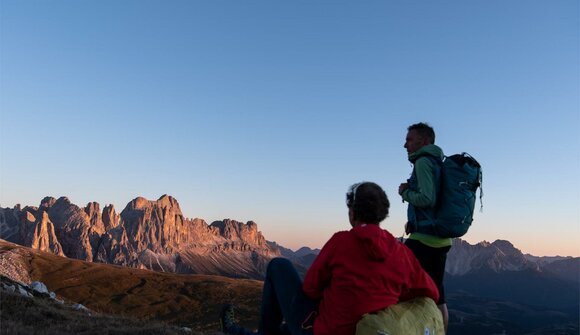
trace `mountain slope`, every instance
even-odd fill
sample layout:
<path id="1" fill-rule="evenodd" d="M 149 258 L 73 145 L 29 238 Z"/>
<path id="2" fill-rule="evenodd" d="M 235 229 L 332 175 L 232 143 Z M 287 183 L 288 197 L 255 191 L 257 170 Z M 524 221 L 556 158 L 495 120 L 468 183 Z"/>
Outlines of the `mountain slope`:
<path id="1" fill-rule="evenodd" d="M 157 272 L 89 262 L 62 257 L 24 247 L 0 240 L 0 264 L 13 264 L 16 270 L 10 272 L 8 267 L 0 267 L 0 274 L 12 278 L 18 273 L 16 280 L 39 281 L 45 283 L 48 288 L 66 301 L 79 303 L 94 311 L 104 313 L 165 321 L 200 330 L 219 330 L 217 319 L 222 304 L 230 302 L 236 304 L 242 324 L 252 327 L 257 327 L 256 317 L 259 312 L 262 283 L 258 281 L 203 275 L 187 275 Z"/>
<path id="2" fill-rule="evenodd" d="M 78 334 L 89 335 L 113 334 L 120 335 L 134 335 L 138 334 L 157 335 L 194 335 L 191 329 L 167 324 L 159 321 L 138 319 L 127 317 L 100 314 L 80 308 L 76 305 L 68 305 L 54 299 L 47 294 L 40 294 L 29 287 L 15 282 L 4 276 L 0 276 L 0 290 L 1 302 L 0 325 L 0 334 L 21 335 L 39 334 L 46 335 Z"/>

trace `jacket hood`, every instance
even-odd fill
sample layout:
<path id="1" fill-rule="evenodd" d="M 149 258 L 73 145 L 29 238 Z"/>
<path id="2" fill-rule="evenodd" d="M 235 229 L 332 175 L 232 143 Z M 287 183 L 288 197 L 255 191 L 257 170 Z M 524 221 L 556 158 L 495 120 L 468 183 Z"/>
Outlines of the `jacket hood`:
<path id="1" fill-rule="evenodd" d="M 394 238 L 387 232 L 380 228 L 380 226 L 375 224 L 362 224 L 355 227 L 351 230 L 358 240 L 362 242 L 364 250 L 371 260 L 379 262 L 384 261 L 389 253 L 390 244 L 389 241 L 389 237 Z"/>
<path id="2" fill-rule="evenodd" d="M 428 144 L 415 152 L 408 155 L 408 158 L 410 162 L 414 163 L 419 157 L 423 156 L 428 155 L 432 156 L 441 160 L 445 157 L 441 148 L 434 144 Z"/>

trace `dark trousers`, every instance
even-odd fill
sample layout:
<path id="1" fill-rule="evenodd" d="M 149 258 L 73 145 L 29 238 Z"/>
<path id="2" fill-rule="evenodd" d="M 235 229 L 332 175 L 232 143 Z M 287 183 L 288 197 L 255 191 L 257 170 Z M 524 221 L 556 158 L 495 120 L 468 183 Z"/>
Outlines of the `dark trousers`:
<path id="1" fill-rule="evenodd" d="M 446 303 L 445 296 L 444 281 L 445 267 L 448 253 L 451 247 L 450 246 L 446 247 L 436 248 L 430 247 L 416 240 L 407 239 L 405 245 L 412 251 L 424 270 L 427 272 L 435 283 L 439 291 L 440 295 L 437 305 L 441 305 Z"/>
<path id="2" fill-rule="evenodd" d="M 270 262 L 267 268 L 266 277 L 264 281 L 258 335 L 312 335 L 314 318 L 316 317 L 318 308 L 318 301 L 314 301 L 305 296 L 302 290 L 302 282 L 296 270 L 290 261 L 284 258 L 274 258 Z M 240 326 L 235 332 L 239 335 L 248 335 L 253 334 Z"/>

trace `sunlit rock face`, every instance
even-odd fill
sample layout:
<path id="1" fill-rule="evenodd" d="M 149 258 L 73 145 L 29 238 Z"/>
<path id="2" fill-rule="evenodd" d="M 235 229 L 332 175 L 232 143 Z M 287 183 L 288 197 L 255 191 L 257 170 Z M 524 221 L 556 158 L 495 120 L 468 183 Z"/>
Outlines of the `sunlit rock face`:
<path id="1" fill-rule="evenodd" d="M 113 205 L 105 206 L 101 212 L 99 203 L 91 202 L 82 208 L 72 204 L 68 198 L 45 197 L 38 208 L 31 207 L 8 209 L 0 209 L 0 218 L 3 229 L 0 237 L 6 240 L 41 250 L 78 259 L 153 270 L 183 273 L 216 274 L 234 277 L 262 279 L 269 259 L 280 256 L 279 249 L 268 244 L 254 221 L 244 223 L 229 219 L 214 222 L 209 226 L 204 220 L 184 218 L 177 199 L 164 194 L 155 202 L 139 196 L 128 203 L 121 213 L 117 214 Z"/>

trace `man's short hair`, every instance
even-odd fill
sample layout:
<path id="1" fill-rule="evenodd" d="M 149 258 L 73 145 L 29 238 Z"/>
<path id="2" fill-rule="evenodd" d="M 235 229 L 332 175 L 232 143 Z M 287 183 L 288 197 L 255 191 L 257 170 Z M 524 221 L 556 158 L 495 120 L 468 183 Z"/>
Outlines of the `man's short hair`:
<path id="1" fill-rule="evenodd" d="M 435 134 L 434 130 L 429 124 L 421 122 L 422 123 L 417 123 L 412 125 L 408 127 L 408 131 L 414 130 L 422 137 L 428 139 L 431 144 L 435 144 Z"/>
<path id="2" fill-rule="evenodd" d="M 346 195 L 347 199 L 347 206 L 353 210 L 354 219 L 361 222 L 377 224 L 384 220 L 388 216 L 390 204 L 387 195 L 381 187 L 375 183 L 371 182 L 363 182 L 352 185 Z"/>

